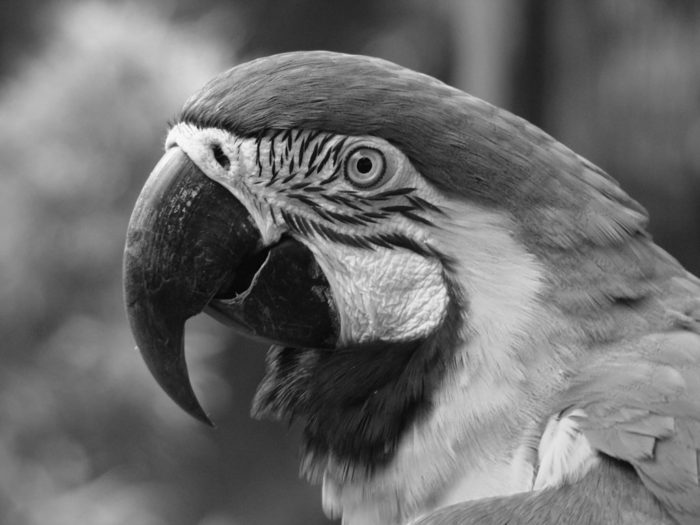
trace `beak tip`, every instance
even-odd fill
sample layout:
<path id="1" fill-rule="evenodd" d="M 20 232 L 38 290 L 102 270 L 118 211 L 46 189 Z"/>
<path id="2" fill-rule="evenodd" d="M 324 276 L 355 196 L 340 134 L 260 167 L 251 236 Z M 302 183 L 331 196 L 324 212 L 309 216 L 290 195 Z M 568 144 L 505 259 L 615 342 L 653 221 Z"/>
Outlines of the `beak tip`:
<path id="1" fill-rule="evenodd" d="M 216 426 L 199 404 L 197 404 L 197 407 L 192 409 L 185 409 L 187 413 L 200 422 L 211 428 L 216 428 Z"/>
<path id="2" fill-rule="evenodd" d="M 192 396 L 187 398 L 184 400 L 173 398 L 176 404 L 189 415 L 200 422 L 211 428 L 216 428 L 216 426 L 194 396 L 192 393 Z"/>
<path id="3" fill-rule="evenodd" d="M 137 346 L 153 377 L 166 394 L 183 410 L 195 419 L 214 429 L 214 424 L 199 402 L 191 385 L 184 360 L 184 352 L 181 350 L 173 366 L 164 366 L 162 361 L 153 358 L 153 353 L 144 352 L 141 346 Z"/>

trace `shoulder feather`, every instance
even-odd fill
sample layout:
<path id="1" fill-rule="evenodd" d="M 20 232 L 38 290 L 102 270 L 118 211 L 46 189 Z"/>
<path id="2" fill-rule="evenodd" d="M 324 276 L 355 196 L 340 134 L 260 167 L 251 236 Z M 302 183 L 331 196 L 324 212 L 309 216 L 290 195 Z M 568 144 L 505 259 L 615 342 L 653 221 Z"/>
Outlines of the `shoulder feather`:
<path id="1" fill-rule="evenodd" d="M 638 351 L 610 356 L 583 370 L 563 399 L 562 404 L 582 412 L 577 417 L 582 431 L 592 448 L 607 456 L 629 463 L 637 473 L 644 485 L 679 523 L 686 525 L 700 523 L 700 335 L 691 331 L 678 331 L 672 333 L 649 335 L 637 343 Z"/>

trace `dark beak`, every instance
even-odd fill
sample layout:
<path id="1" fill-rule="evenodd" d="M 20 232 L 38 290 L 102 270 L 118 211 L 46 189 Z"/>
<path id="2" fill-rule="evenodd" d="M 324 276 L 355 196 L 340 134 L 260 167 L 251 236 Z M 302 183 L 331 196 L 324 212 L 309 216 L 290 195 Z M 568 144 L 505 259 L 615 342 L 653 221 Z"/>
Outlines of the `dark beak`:
<path id="1" fill-rule="evenodd" d="M 273 246 L 264 246 L 259 231 L 247 210 L 226 188 L 210 179 L 178 148 L 168 150 L 151 174 L 138 199 L 128 227 L 124 259 L 124 283 L 127 315 L 138 347 L 151 373 L 167 394 L 188 413 L 205 423 L 212 424 L 194 395 L 190 382 L 184 354 L 184 325 L 186 320 L 206 309 L 219 319 L 250 335 L 273 342 L 319 348 L 333 348 L 337 342 L 338 320 L 328 283 L 309 250 L 299 242 L 288 238 Z"/>

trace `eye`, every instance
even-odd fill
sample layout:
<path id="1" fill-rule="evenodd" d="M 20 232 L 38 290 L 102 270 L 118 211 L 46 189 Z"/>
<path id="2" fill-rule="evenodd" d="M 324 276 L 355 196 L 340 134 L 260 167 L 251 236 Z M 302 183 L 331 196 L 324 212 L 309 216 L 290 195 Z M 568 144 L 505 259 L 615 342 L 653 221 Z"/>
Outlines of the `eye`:
<path id="1" fill-rule="evenodd" d="M 354 185 L 361 188 L 366 188 L 377 185 L 384 176 L 386 165 L 384 156 L 382 152 L 376 149 L 367 147 L 359 147 L 349 153 L 345 163 L 345 175 L 347 180 Z"/>

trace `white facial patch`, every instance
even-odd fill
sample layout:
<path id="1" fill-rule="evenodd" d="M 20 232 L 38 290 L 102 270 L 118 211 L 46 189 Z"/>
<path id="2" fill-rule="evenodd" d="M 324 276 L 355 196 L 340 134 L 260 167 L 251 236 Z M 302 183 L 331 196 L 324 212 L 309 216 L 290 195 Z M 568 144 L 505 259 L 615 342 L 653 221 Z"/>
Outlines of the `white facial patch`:
<path id="1" fill-rule="evenodd" d="M 330 284 L 340 319 L 340 345 L 373 341 L 403 341 L 422 337 L 434 330 L 444 317 L 449 298 L 438 258 L 416 253 L 404 247 L 365 243 L 361 248 L 341 239 L 331 240 L 323 230 L 359 239 L 383 235 L 400 235 L 418 242 L 425 242 L 426 232 L 421 223 L 415 224 L 415 216 L 425 213 L 429 204 L 418 196 L 432 193 L 402 154 L 379 138 L 357 138 L 318 134 L 307 140 L 297 132 L 273 134 L 264 140 L 238 137 L 223 130 L 180 123 L 171 128 L 165 147 L 179 146 L 207 176 L 226 187 L 248 210 L 261 232 L 265 245 L 274 244 L 286 232 L 311 249 Z M 344 150 L 357 151 L 356 144 L 370 144 L 385 151 L 388 174 L 386 182 L 374 190 L 353 187 L 342 175 L 342 157 Z M 307 225 L 308 231 L 299 232 L 301 222 Z M 376 195 L 388 191 L 393 195 Z"/>
<path id="2" fill-rule="evenodd" d="M 341 244 L 330 244 L 316 241 L 308 244 L 328 279 L 341 316 L 340 344 L 351 342 L 367 342 L 373 340 L 397 341 L 415 339 L 426 335 L 436 328 L 443 318 L 448 304 L 448 298 L 440 264 L 436 259 L 427 258 L 402 248 L 359 249 Z"/>

